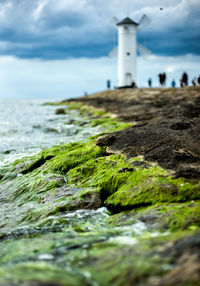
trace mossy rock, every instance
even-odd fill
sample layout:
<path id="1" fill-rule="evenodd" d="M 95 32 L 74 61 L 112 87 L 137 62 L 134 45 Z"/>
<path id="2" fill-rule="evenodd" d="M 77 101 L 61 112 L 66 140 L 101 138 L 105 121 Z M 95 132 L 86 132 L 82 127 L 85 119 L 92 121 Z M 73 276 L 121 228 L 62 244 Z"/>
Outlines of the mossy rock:
<path id="1" fill-rule="evenodd" d="M 186 180 L 181 178 L 177 179 L 173 179 L 168 172 L 159 167 L 147 162 L 145 162 L 138 158 L 133 158 L 128 160 L 124 157 L 120 155 L 111 155 L 88 160 L 88 161 L 70 170 L 67 174 L 68 182 L 83 188 L 96 188 L 100 190 L 102 199 L 110 211 L 119 212 L 128 209 L 139 208 L 137 207 L 152 205 L 159 203 L 187 202 L 187 201 L 199 199 L 199 192 L 198 183 Z"/>
<path id="2" fill-rule="evenodd" d="M 111 216 L 107 219 L 107 223 L 113 227 L 124 226 L 128 226 L 133 224 L 137 222 L 138 220 L 144 222 L 147 227 L 148 231 L 159 231 L 163 232 L 170 231 L 172 232 L 188 230 L 197 230 L 200 226 L 200 201 L 195 201 L 197 202 L 191 201 L 193 202 L 179 203 L 170 203 L 157 204 L 152 206 L 139 208 L 129 211 L 125 211 Z"/>
<path id="3" fill-rule="evenodd" d="M 70 269 L 71 270 L 62 269 L 58 267 L 53 264 L 43 261 L 39 262 L 25 262 L 18 265 L 12 265 L 5 267 L 0 268 L 0 286 L 11 285 L 22 285 L 21 283 L 26 286 L 44 285 L 55 286 L 70 286 L 81 285 L 88 286 L 90 285 L 85 277 L 79 273 L 77 273 L 75 269 L 74 272 Z"/>
<path id="4" fill-rule="evenodd" d="M 199 190 L 196 186 L 196 184 L 183 179 L 173 179 L 169 176 L 162 176 L 162 171 L 160 168 L 156 168 L 152 167 L 147 170 L 133 172 L 129 177 L 126 183 L 121 186 L 115 193 L 108 197 L 105 203 L 107 207 L 115 212 L 116 211 L 135 208 L 160 203 L 169 202 L 167 203 L 180 202 L 184 202 L 192 200 L 198 200 L 200 197 Z"/>

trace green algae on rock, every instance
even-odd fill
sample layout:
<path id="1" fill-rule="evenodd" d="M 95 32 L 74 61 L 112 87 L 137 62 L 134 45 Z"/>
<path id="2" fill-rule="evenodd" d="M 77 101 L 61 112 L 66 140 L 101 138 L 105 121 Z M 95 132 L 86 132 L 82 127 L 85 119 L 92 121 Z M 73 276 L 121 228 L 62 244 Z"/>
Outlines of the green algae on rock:
<path id="1" fill-rule="evenodd" d="M 132 158 L 128 159 L 121 155 L 108 155 L 103 147 L 96 146 L 92 139 L 86 143 L 72 143 L 50 148 L 31 158 L 23 159 L 13 163 L 9 170 L 10 177 L 7 180 L 5 174 L 1 186 L 2 189 L 10 188 L 6 195 L 8 201 L 16 200 L 18 206 L 27 205 L 28 202 L 36 205 L 30 206 L 20 219 L 19 222 L 26 221 L 35 222 L 51 215 L 81 208 L 91 208 L 96 209 L 105 204 L 110 211 L 119 212 L 123 210 L 137 208 L 142 206 L 158 204 L 158 203 L 185 202 L 199 199 L 199 185 L 195 182 L 188 181 L 185 179 L 172 179 L 169 172 L 151 163 L 145 162 L 139 158 Z M 11 180 L 12 172 L 15 176 Z"/>
<path id="2" fill-rule="evenodd" d="M 168 173 L 168 172 L 159 167 L 152 164 L 148 163 L 148 169 L 143 167 L 143 165 L 132 168 L 136 162 L 141 162 L 137 158 L 128 160 L 119 155 L 112 155 L 110 156 L 89 160 L 86 164 L 82 164 L 68 172 L 69 183 L 74 183 L 81 187 L 96 188 L 100 190 L 102 198 L 106 206 L 111 210 L 115 212 L 121 211 L 124 209 L 130 209 L 142 206 L 167 202 L 185 202 L 191 200 L 199 200 L 199 191 L 198 184 L 182 179 L 172 179 Z"/>
<path id="3" fill-rule="evenodd" d="M 178 273 L 178 269 L 183 268 L 187 265 L 188 259 L 182 259 L 181 248 L 188 247 L 188 252 L 192 254 L 197 249 L 197 245 L 191 248 L 192 241 L 197 240 L 197 234 L 180 233 L 175 236 L 170 235 L 162 236 L 126 236 L 121 228 L 122 236 L 118 236 L 114 231 L 109 235 L 100 229 L 98 232 L 76 233 L 71 232 L 52 233 L 37 237 L 15 241 L 8 241 L 4 242 L 0 260 L 2 266 L 0 272 L 0 285 L 14 285 L 20 285 L 21 280 L 26 285 L 32 285 L 30 281 L 37 281 L 49 283 L 56 281 L 60 285 L 64 286 L 83 285 L 117 285 L 129 285 L 140 284 L 149 286 L 157 285 L 177 285 L 171 282 L 167 276 L 173 275 L 173 271 L 177 271 L 176 279 L 179 281 L 183 274 Z M 194 285 L 199 281 L 192 270 L 186 268 L 187 273 L 193 274 L 191 277 L 184 274 L 184 279 L 186 283 L 180 285 Z M 39 283 L 35 285 L 43 285 Z"/>
<path id="4" fill-rule="evenodd" d="M 146 225 L 149 230 L 155 230 L 163 232 L 168 231 L 174 232 L 178 231 L 189 230 L 197 230 L 200 226 L 200 201 L 189 201 L 191 202 L 179 203 L 159 203 L 152 206 L 142 207 L 129 211 L 124 211 L 113 215 L 109 217 L 107 221 L 112 227 L 121 226 L 125 226 L 130 225 L 134 223 L 138 220 L 143 221 Z"/>
<path id="5" fill-rule="evenodd" d="M 199 199 L 199 181 L 180 178 L 174 178 L 171 170 L 165 170 L 154 163 L 146 161 L 141 157 L 128 158 L 120 154 L 107 153 L 106 146 L 98 146 L 95 142 L 95 137 L 85 141 L 59 145 L 45 150 L 34 156 L 20 159 L 0 170 L 0 224 L 1 228 L 0 239 L 0 265 L 0 285 L 29 286 L 55 285 L 60 286 L 89 285 L 112 285 L 116 286 L 127 285 L 167 286 L 171 285 L 198 285 L 198 267 L 194 266 L 198 263 L 197 251 L 199 243 L 199 235 L 198 230 L 200 222 Z M 83 111 L 91 115 L 90 125 L 101 127 L 107 132 L 127 127 L 127 125 L 107 116 L 102 110 L 95 114 L 93 108 L 79 106 Z M 111 142 L 113 134 L 109 134 L 107 140 Z M 101 206 L 106 206 L 108 210 Z"/>

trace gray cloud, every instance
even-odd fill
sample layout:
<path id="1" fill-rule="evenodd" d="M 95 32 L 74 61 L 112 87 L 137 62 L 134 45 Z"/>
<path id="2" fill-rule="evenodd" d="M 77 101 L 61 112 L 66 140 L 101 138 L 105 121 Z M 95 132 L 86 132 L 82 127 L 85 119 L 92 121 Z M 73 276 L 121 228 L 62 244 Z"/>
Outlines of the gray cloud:
<path id="1" fill-rule="evenodd" d="M 168 0 L 164 1 L 152 0 L 150 5 L 148 0 L 141 1 L 137 0 L 127 0 L 123 1 L 119 0 L 55 0 L 0 0 L 0 55 L 12 55 L 22 58 L 37 58 L 48 59 L 74 57 L 96 57 L 105 56 L 113 47 L 116 42 L 116 31 L 108 24 L 111 17 L 115 15 L 121 19 L 126 16 L 128 11 L 133 19 L 139 20 L 143 13 L 148 14 L 152 20 L 152 24 L 138 35 L 139 40 L 145 43 L 155 54 L 172 55 L 180 55 L 189 53 L 200 54 L 200 18 L 199 20 L 200 7 L 199 0 L 180 0 L 174 1 Z"/>

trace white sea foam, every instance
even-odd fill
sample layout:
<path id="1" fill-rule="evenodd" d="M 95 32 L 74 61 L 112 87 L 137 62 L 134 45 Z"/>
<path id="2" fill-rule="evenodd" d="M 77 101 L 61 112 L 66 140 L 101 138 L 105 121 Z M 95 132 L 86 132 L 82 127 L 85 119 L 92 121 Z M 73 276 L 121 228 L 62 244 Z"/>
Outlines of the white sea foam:
<path id="1" fill-rule="evenodd" d="M 138 243 L 138 239 L 134 237 L 124 236 L 118 236 L 114 237 L 111 237 L 109 240 L 109 242 L 126 245 L 134 245 Z"/>

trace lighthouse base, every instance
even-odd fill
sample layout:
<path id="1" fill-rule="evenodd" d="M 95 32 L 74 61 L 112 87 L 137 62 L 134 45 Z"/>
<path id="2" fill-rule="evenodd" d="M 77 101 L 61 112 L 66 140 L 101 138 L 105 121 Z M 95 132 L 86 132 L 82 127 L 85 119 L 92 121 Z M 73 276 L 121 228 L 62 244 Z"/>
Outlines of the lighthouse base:
<path id="1" fill-rule="evenodd" d="M 132 88 L 137 88 L 137 85 L 134 83 L 131 84 L 133 85 L 129 85 L 121 86 L 117 87 L 117 89 L 121 89 Z"/>

